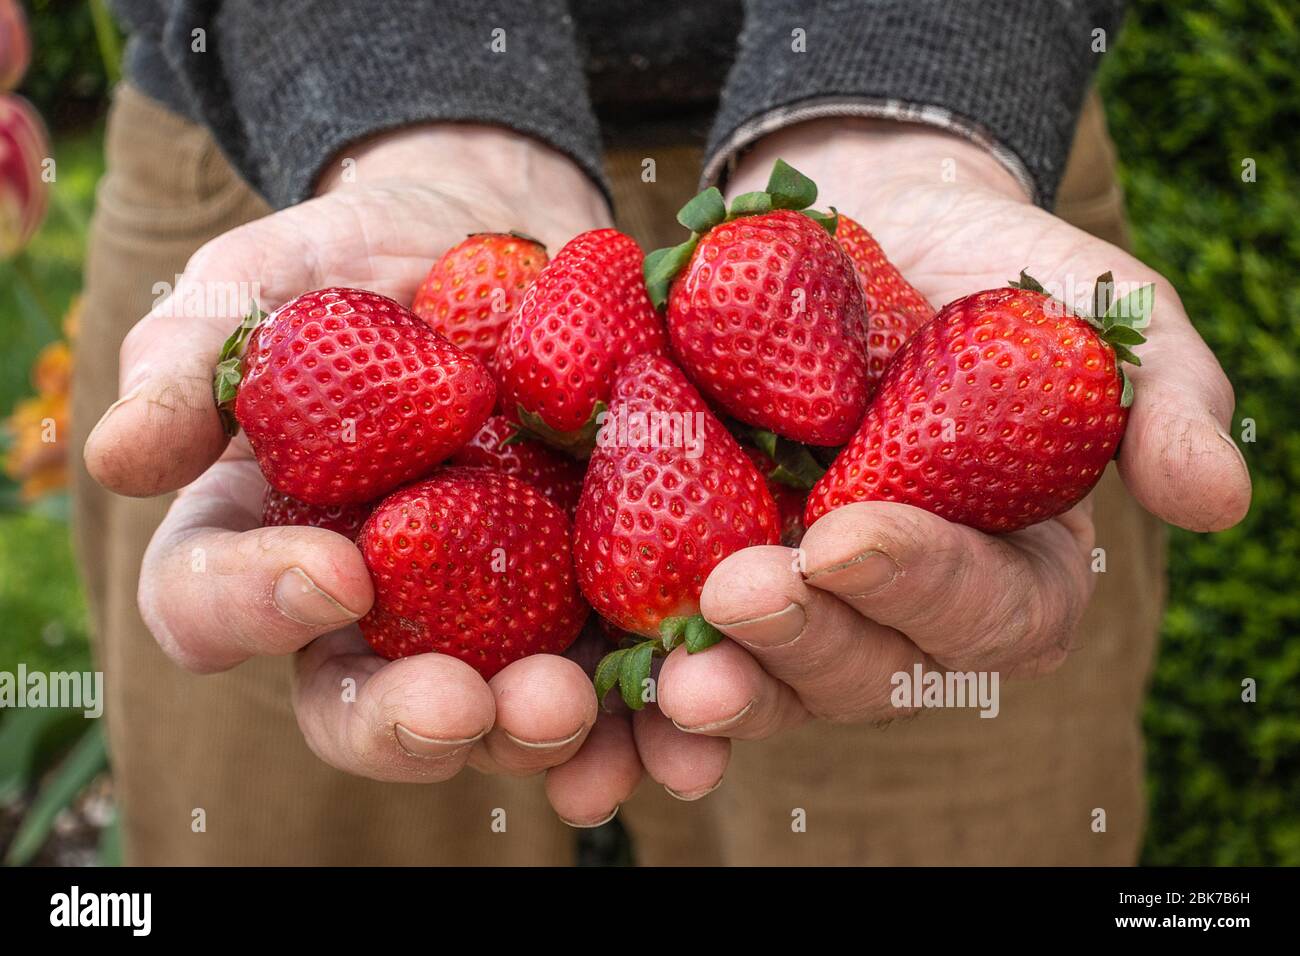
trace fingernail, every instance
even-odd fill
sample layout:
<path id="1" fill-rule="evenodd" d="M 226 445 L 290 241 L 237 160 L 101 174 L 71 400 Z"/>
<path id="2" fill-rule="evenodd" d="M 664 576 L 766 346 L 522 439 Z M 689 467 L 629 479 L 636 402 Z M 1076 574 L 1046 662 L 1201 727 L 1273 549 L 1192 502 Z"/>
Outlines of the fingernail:
<path id="1" fill-rule="evenodd" d="M 511 741 L 519 746 L 533 750 L 543 751 L 560 749 L 574 742 L 588 728 L 584 725 L 565 738 L 542 741 L 529 741 L 518 737 L 503 729 L 503 734 Z"/>
<path id="2" fill-rule="evenodd" d="M 1236 442 L 1223 429 L 1215 429 L 1218 435 L 1232 450 L 1244 469 L 1248 472 L 1249 470 L 1245 460 L 1244 455 Z"/>
<path id="3" fill-rule="evenodd" d="M 755 648 L 771 648 L 787 646 L 796 642 L 803 632 L 806 622 L 806 614 L 800 605 L 792 602 L 778 611 L 740 621 L 729 623 L 716 622 L 716 626 L 741 643 Z"/>
<path id="4" fill-rule="evenodd" d="M 428 758 L 444 759 L 461 753 L 484 736 L 486 730 L 472 737 L 455 739 L 442 739 L 424 736 L 416 733 L 400 723 L 395 723 L 395 734 L 401 747 L 413 756 Z"/>
<path id="5" fill-rule="evenodd" d="M 291 567 L 280 574 L 275 583 L 273 595 L 274 603 L 283 615 L 298 623 L 311 626 L 340 625 L 356 620 L 361 616 L 350 611 L 322 589 L 299 567 Z"/>
<path id="6" fill-rule="evenodd" d="M 888 586 L 902 569 L 889 555 L 879 551 L 867 551 L 849 561 L 823 568 L 806 575 L 806 580 L 814 584 L 820 581 L 828 582 L 834 576 L 836 583 L 836 590 L 851 597 L 865 597 Z"/>
<path id="7" fill-rule="evenodd" d="M 88 437 L 88 442 L 117 410 L 139 397 L 143 390 L 145 384 L 141 382 L 109 406 L 92 429 Z"/>
<path id="8" fill-rule="evenodd" d="M 742 709 L 735 714 L 722 720 L 690 727 L 682 725 L 674 719 L 673 723 L 680 730 L 687 733 L 705 733 L 726 730 L 738 723 L 751 711 L 757 700 L 752 698 Z"/>
<path id="9" fill-rule="evenodd" d="M 677 791 L 665 785 L 664 789 L 674 798 L 686 802 L 692 802 L 701 799 L 716 790 L 722 784 L 722 779 L 720 779 L 712 785 L 701 790 L 683 792 Z"/>
<path id="10" fill-rule="evenodd" d="M 622 805 L 615 807 L 613 811 L 606 817 L 596 822 L 588 823 L 579 823 L 560 817 L 561 821 L 572 828 L 579 829 L 592 829 L 603 825 L 613 820 Z"/>

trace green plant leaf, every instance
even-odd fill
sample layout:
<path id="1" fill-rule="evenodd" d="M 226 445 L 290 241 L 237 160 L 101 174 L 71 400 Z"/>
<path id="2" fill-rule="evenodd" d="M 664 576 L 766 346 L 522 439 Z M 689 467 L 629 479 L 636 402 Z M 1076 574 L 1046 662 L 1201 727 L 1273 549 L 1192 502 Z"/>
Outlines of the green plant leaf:
<path id="1" fill-rule="evenodd" d="M 727 218 L 727 212 L 725 201 L 720 191 L 715 187 L 709 187 L 686 203 L 677 214 L 677 221 L 693 233 L 704 234 Z"/>
<path id="2" fill-rule="evenodd" d="M 654 250 L 646 256 L 643 266 L 643 272 L 648 294 L 656 309 L 662 309 L 666 303 L 673 280 L 688 264 L 699 240 L 699 236 L 693 233 L 690 238 L 677 246 Z"/>
<path id="3" fill-rule="evenodd" d="M 766 477 L 798 490 L 810 491 L 826 470 L 817 460 L 807 446 L 777 435 L 769 430 L 754 428 L 750 433 L 752 440 L 773 463 L 773 469 L 767 473 Z"/>
<path id="4" fill-rule="evenodd" d="M 242 355 L 245 347 L 254 330 L 266 319 L 266 314 L 254 304 L 239 325 L 223 344 L 214 372 L 213 395 L 226 433 L 233 437 L 238 431 L 238 424 L 232 410 L 242 376 Z"/>
<path id="5" fill-rule="evenodd" d="M 37 759 L 42 740 L 58 725 L 69 721 L 86 719 L 78 712 L 55 708 L 24 708 L 7 711 L 0 723 L 0 804 L 5 804 L 17 798 L 32 784 L 38 774 Z"/>
<path id="6" fill-rule="evenodd" d="M 677 617 L 669 617 L 662 620 L 660 626 L 660 641 L 665 653 L 669 652 L 680 643 L 683 637 L 689 618 L 682 616 Z"/>
<path id="7" fill-rule="evenodd" d="M 1017 280 L 1010 280 L 1008 284 L 1011 287 L 1045 294 L 1045 288 L 1035 279 L 1022 269 Z"/>
<path id="8" fill-rule="evenodd" d="M 653 641 L 646 641 L 630 649 L 621 662 L 619 681 L 620 692 L 626 705 L 633 710 L 641 710 L 646 702 L 642 698 L 644 681 L 650 676 L 654 649 L 657 644 Z"/>
<path id="9" fill-rule="evenodd" d="M 1152 282 L 1134 290 L 1125 296 L 1111 304 L 1104 317 L 1108 328 L 1114 325 L 1119 325 L 1138 330 L 1145 329 L 1150 323 L 1154 306 L 1155 286 Z"/>
<path id="10" fill-rule="evenodd" d="M 1114 298 L 1114 283 L 1113 274 L 1109 271 L 1098 277 L 1094 290 L 1092 314 L 1095 317 L 1103 317 L 1107 312 Z"/>
<path id="11" fill-rule="evenodd" d="M 728 218 L 733 219 L 743 216 L 764 214 L 771 211 L 773 207 L 771 194 L 763 191 L 755 191 L 742 194 L 733 199 Z"/>
<path id="12" fill-rule="evenodd" d="M 802 210 L 803 214 L 821 226 L 827 231 L 830 236 L 835 236 L 838 222 L 838 213 L 832 207 L 832 211 L 824 213 L 813 209 L 808 209 Z"/>
<path id="13" fill-rule="evenodd" d="M 771 198 L 773 208 L 782 209 L 802 210 L 810 206 L 815 202 L 818 193 L 816 185 L 813 181 L 780 159 L 776 159 L 766 189 Z"/>
<path id="14" fill-rule="evenodd" d="M 1139 357 L 1124 345 L 1117 344 L 1113 344 L 1112 347 L 1119 362 L 1126 362 L 1135 366 L 1141 366 L 1141 361 Z"/>
<path id="15" fill-rule="evenodd" d="M 689 619 L 685 632 L 685 644 L 689 653 L 694 654 L 710 647 L 722 640 L 724 635 L 709 623 L 699 614 Z"/>
<path id="16" fill-rule="evenodd" d="M 91 781 L 107 767 L 107 754 L 103 730 L 99 721 L 94 721 L 38 794 L 21 823 L 5 856 L 6 865 L 24 866 L 34 858 L 47 839 L 59 812 L 70 805 Z"/>
<path id="17" fill-rule="evenodd" d="M 608 654 L 598 663 L 593 678 L 593 683 L 599 706 L 603 706 L 603 702 L 608 693 L 618 681 L 623 658 L 627 655 L 629 649 L 618 649 Z"/>
<path id="18" fill-rule="evenodd" d="M 585 424 L 572 432 L 561 432 L 548 425 L 541 416 L 526 409 L 520 404 L 516 410 L 520 425 L 516 432 L 504 443 L 515 444 L 527 439 L 534 439 L 581 461 L 588 459 L 596 444 L 596 439 L 600 429 L 600 416 L 607 411 L 607 404 L 598 400 Z"/>
<path id="19" fill-rule="evenodd" d="M 1146 338 L 1140 331 L 1124 325 L 1114 325 L 1104 331 L 1104 339 L 1111 344 L 1130 345 L 1139 345 L 1145 342 Z"/>
<path id="20" fill-rule="evenodd" d="M 1134 388 L 1131 379 L 1121 367 L 1120 372 L 1122 383 L 1122 391 L 1120 403 L 1122 408 L 1130 408 L 1134 399 Z"/>

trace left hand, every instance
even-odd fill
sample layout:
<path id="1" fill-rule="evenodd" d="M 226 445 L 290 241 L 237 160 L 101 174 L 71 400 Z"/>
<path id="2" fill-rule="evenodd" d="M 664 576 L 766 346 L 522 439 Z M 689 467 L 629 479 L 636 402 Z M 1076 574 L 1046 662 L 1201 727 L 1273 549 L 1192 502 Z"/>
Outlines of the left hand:
<path id="1" fill-rule="evenodd" d="M 992 537 L 910 506 L 886 502 L 858 502 L 828 514 L 809 529 L 799 550 L 763 546 L 735 553 L 715 568 L 702 593 L 701 613 L 731 639 L 697 655 L 676 649 L 662 667 L 658 690 L 659 708 L 683 730 L 710 736 L 759 739 L 816 717 L 839 721 L 886 721 L 904 713 L 890 704 L 891 674 L 913 668 L 997 671 L 1007 678 L 1049 673 L 1066 658 L 1095 583 L 1088 564 L 1094 547 L 1091 497 L 1062 516 L 1012 534 Z M 819 209 L 833 205 L 871 230 L 898 269 L 937 307 L 976 291 L 1002 286 L 1024 268 L 1049 288 L 1090 290 L 1096 276 L 1111 270 L 1121 290 L 1153 281 L 1157 285 L 1154 316 L 1140 353 L 1144 365 L 1129 370 L 1136 393 L 1117 467 L 1129 491 L 1150 513 L 1194 532 L 1222 530 L 1240 522 L 1250 504 L 1251 484 L 1243 458 L 1228 435 L 1234 406 L 1232 386 L 1191 324 L 1171 283 L 1136 259 L 1033 206 L 1013 177 L 985 150 L 945 132 L 887 121 L 814 121 L 781 131 L 756 146 L 729 185 L 732 194 L 761 188 L 775 158 L 782 158 L 819 183 Z M 955 160 L 956 182 L 940 181 L 943 160 Z"/>

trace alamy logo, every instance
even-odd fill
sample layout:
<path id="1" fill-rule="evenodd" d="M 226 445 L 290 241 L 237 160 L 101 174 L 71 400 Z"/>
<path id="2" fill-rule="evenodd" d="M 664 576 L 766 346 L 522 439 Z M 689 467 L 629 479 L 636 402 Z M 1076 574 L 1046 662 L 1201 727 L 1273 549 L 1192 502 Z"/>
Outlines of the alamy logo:
<path id="1" fill-rule="evenodd" d="M 929 708 L 979 708 L 981 718 L 994 718 L 1000 712 L 999 693 L 999 672 L 924 671 L 922 664 L 917 662 L 911 673 L 902 671 L 894 673 L 891 678 L 891 702 L 894 707 L 902 709 Z"/>
<path id="2" fill-rule="evenodd" d="M 151 893 L 82 893 L 77 885 L 73 885 L 68 893 L 56 893 L 51 898 L 50 925 L 56 927 L 130 927 L 134 936 L 149 936 L 151 929 Z"/>
<path id="3" fill-rule="evenodd" d="M 625 405 L 617 405 L 597 415 L 598 432 L 595 440 L 599 447 L 637 448 L 647 450 L 657 448 L 683 448 L 688 459 L 697 459 L 703 454 L 703 436 L 705 421 L 704 412 L 644 411 L 629 411 Z"/>
<path id="4" fill-rule="evenodd" d="M 68 708 L 81 709 L 86 718 L 99 718 L 103 712 L 103 672 L 29 672 L 24 664 L 19 664 L 17 672 L 0 671 L 0 710 L 12 708 Z"/>

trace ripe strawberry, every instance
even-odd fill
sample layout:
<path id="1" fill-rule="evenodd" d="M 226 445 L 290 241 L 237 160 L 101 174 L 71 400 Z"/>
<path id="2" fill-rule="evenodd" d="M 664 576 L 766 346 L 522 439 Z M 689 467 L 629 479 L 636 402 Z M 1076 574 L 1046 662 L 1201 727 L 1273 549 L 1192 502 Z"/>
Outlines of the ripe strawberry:
<path id="1" fill-rule="evenodd" d="M 432 267 L 416 293 L 411 310 L 435 330 L 482 362 L 490 370 L 495 370 L 495 353 L 508 322 L 517 310 L 524 292 L 549 261 L 544 246 L 529 237 L 512 233 L 480 233 L 471 235 L 445 253 Z"/>
<path id="2" fill-rule="evenodd" d="M 369 502 L 422 475 L 465 444 L 491 412 L 496 390 L 488 370 L 391 299 L 356 289 L 330 288 L 300 295 L 268 317 L 250 316 L 224 346 L 214 385 L 215 399 L 232 434 L 242 425 L 264 476 L 279 491 L 315 505 Z"/>
<path id="3" fill-rule="evenodd" d="M 708 575 L 728 554 L 752 545 L 777 543 L 779 532 L 778 512 L 761 475 L 680 371 L 663 356 L 645 354 L 627 363 L 619 374 L 588 471 L 575 522 L 574 556 L 582 593 L 601 614 L 622 629 L 655 638 L 627 651 L 615 651 L 598 669 L 597 693 L 601 696 L 612 686 L 611 669 L 619 662 L 628 661 L 622 684 L 629 707 L 641 707 L 640 688 L 655 649 L 667 651 L 684 638 L 689 650 L 700 650 L 722 637 L 699 616 L 698 598 Z"/>
<path id="4" fill-rule="evenodd" d="M 518 436 L 516 427 L 504 416 L 496 415 L 488 418 L 468 444 L 449 459 L 449 464 L 485 467 L 519 478 L 537 488 L 571 517 L 576 509 L 583 485 L 584 467 L 570 457 L 555 452 L 539 442 Z"/>
<path id="5" fill-rule="evenodd" d="M 503 408 L 516 413 L 523 426 L 550 445 L 584 458 L 589 453 L 597 429 L 596 418 L 608 397 L 618 365 L 639 354 L 664 351 L 667 341 L 663 323 L 647 297 L 640 273 L 641 252 L 635 241 L 611 228 L 583 232 L 564 246 L 527 291 L 517 314 L 511 319 L 498 350 L 497 361 Z"/>
<path id="6" fill-rule="evenodd" d="M 778 160 L 766 192 L 749 193 L 736 198 L 729 213 L 717 189 L 706 190 L 685 206 L 677 218 L 694 233 L 685 244 L 650 254 L 646 261 L 647 284 L 657 305 L 666 301 L 666 318 L 674 351 L 681 365 L 704 395 L 737 419 L 804 443 L 834 446 L 848 441 L 866 409 L 868 386 L 864 299 L 852 262 L 827 231 L 834 229 L 835 217 L 802 212 L 817 197 L 815 184 Z"/>
<path id="7" fill-rule="evenodd" d="M 384 499 L 366 522 L 357 541 L 374 583 L 375 604 L 360 622 L 361 631 L 376 653 L 390 659 L 431 652 L 450 654 L 468 663 L 487 679 L 511 662 L 534 653 L 562 653 L 579 634 L 589 611 L 578 591 L 573 568 L 570 523 L 563 513 L 537 490 L 519 479 L 483 468 L 449 467 Z"/>
<path id="8" fill-rule="evenodd" d="M 320 506 L 308 504 L 268 486 L 263 505 L 262 522 L 263 527 L 280 526 L 306 526 L 322 528 L 335 532 L 355 541 L 362 526 L 374 507 L 374 502 L 361 504 Z"/>
<path id="9" fill-rule="evenodd" d="M 861 224 L 839 213 L 835 238 L 851 259 L 863 290 L 866 309 L 869 376 L 873 386 L 883 373 L 886 364 L 908 338 L 934 317 L 935 312 L 925 297 L 909 284 L 896 267 L 888 260 L 876 239 Z"/>
<path id="10" fill-rule="evenodd" d="M 1133 391 L 1119 363 L 1141 364 L 1128 347 L 1145 341 L 1140 331 L 1149 321 L 1155 287 L 1147 286 L 1112 304 L 1110 274 L 1099 279 L 1095 318 L 1076 316 L 1023 273 L 1019 286 L 977 293 L 950 304 L 904 345 L 885 373 L 858 433 L 812 490 L 804 519 L 810 525 L 829 510 L 854 501 L 875 500 L 903 502 L 988 533 L 1010 532 L 1059 515 L 1079 502 L 1095 485 L 1122 438 Z"/>

